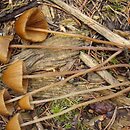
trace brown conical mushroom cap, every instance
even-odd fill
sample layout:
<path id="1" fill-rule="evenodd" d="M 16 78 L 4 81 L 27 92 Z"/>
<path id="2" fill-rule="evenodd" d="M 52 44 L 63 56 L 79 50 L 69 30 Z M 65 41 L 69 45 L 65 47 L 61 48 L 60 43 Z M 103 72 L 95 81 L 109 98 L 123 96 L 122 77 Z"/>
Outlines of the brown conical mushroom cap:
<path id="1" fill-rule="evenodd" d="M 9 45 L 13 38 L 13 36 L 0 36 L 0 61 L 4 63 L 7 63 L 9 59 Z"/>
<path id="2" fill-rule="evenodd" d="M 18 103 L 21 109 L 28 110 L 33 110 L 34 106 L 33 104 L 32 106 L 30 102 L 33 100 L 31 95 L 28 94 L 26 95 L 20 99 Z"/>
<path id="3" fill-rule="evenodd" d="M 48 33 L 36 31 L 32 31 L 25 29 L 28 27 L 39 28 L 44 29 L 48 29 L 48 24 L 42 11 L 39 9 L 35 7 L 35 8 L 30 9 L 24 12 L 18 19 L 15 23 L 15 29 L 17 34 L 22 38 L 29 41 L 36 42 L 40 42 L 46 39 Z"/>
<path id="4" fill-rule="evenodd" d="M 11 99 L 11 98 L 7 90 L 5 89 L 4 89 L 0 91 L 0 114 L 6 116 L 11 115 L 14 110 L 13 105 L 12 103 L 5 104 L 5 101 Z"/>
<path id="5" fill-rule="evenodd" d="M 26 93 L 28 84 L 28 80 L 26 79 L 23 80 L 24 64 L 25 63 L 21 60 L 19 60 L 15 62 L 8 66 L 6 70 L 3 72 L 2 77 L 2 81 L 10 88 L 19 93 Z"/>
<path id="6" fill-rule="evenodd" d="M 19 124 L 23 123 L 23 122 L 19 113 L 18 113 L 10 119 L 6 126 L 6 130 L 25 130 L 19 126 L 21 125 Z"/>

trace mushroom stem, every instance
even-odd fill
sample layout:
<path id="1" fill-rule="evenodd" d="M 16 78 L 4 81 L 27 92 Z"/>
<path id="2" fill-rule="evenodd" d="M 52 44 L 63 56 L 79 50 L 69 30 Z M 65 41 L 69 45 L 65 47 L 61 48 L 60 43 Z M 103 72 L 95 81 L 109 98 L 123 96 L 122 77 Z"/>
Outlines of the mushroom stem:
<path id="1" fill-rule="evenodd" d="M 67 36 L 71 37 L 80 38 L 88 41 L 92 41 L 98 43 L 108 44 L 113 45 L 120 47 L 124 47 L 127 45 L 120 43 L 113 42 L 109 41 L 106 41 L 100 40 L 86 36 L 80 34 L 76 34 L 61 32 L 53 31 L 44 29 L 31 27 L 27 27 L 26 30 L 33 31 L 45 32 L 54 34 L 59 35 Z M 128 48 L 130 48 L 129 45 Z"/>
<path id="2" fill-rule="evenodd" d="M 71 93 L 57 97 L 47 99 L 39 100 L 31 101 L 30 104 L 36 104 L 48 102 L 56 100 L 70 97 L 78 95 L 87 93 L 97 91 L 95 92 L 104 90 L 114 88 L 121 86 L 129 85 L 130 84 L 129 80 L 128 82 L 125 82 L 112 85 L 108 86 L 101 87 L 97 88 L 89 89 L 81 91 Z"/>
<path id="3" fill-rule="evenodd" d="M 80 47 L 76 46 L 52 46 L 38 45 L 10 45 L 9 48 L 21 48 L 36 49 L 48 49 L 55 50 L 53 49 L 58 50 L 102 50 L 115 51 L 122 50 L 120 48 L 106 47 L 108 48 L 104 47 L 99 47 L 85 46 Z"/>
<path id="4" fill-rule="evenodd" d="M 21 127 L 24 127 L 35 123 L 49 119 L 62 115 L 71 111 L 80 107 L 86 106 L 90 104 L 91 104 L 105 100 L 106 100 L 117 97 L 117 96 L 122 95 L 122 94 L 127 92 L 130 91 L 130 87 L 128 87 L 124 89 L 119 92 L 109 95 L 94 99 L 92 99 L 92 100 L 81 103 L 74 105 L 71 107 L 58 113 L 43 117 L 32 121 L 30 121 L 20 124 Z"/>
<path id="5" fill-rule="evenodd" d="M 11 103 L 16 101 L 22 98 L 23 96 L 24 95 L 20 96 L 19 96 L 9 100 L 5 101 L 5 104 Z"/>
<path id="6" fill-rule="evenodd" d="M 41 74 L 27 75 L 23 75 L 23 79 L 29 78 L 27 79 L 39 78 L 46 77 L 59 76 L 68 75 L 77 73 L 82 71 L 82 72 L 86 69 L 82 69 L 82 70 L 69 71 L 55 72 L 48 72 Z"/>
<path id="7" fill-rule="evenodd" d="M 41 78 L 45 76 L 46 77 L 57 76 L 61 76 L 73 74 L 83 71 L 85 71 L 85 69 L 80 69 L 82 70 L 69 71 L 55 72 L 47 72 L 43 74 L 39 74 L 29 75 L 23 75 L 23 79 L 29 78 L 27 79 L 40 78 Z M 130 69 L 130 65 L 128 64 L 119 64 L 115 65 L 111 65 L 100 68 L 94 71 L 99 71 L 107 69 L 115 68 L 120 67 L 129 67 Z"/>
<path id="8" fill-rule="evenodd" d="M 44 91 L 52 87 L 59 85 L 61 85 L 61 86 L 68 81 L 73 78 L 77 77 L 81 75 L 86 74 L 90 72 L 96 71 L 98 69 L 103 66 L 116 56 L 122 52 L 121 50 L 119 51 L 118 51 L 115 53 L 102 63 L 98 65 L 84 71 L 82 71 L 71 76 L 70 76 L 64 80 L 60 81 L 56 83 L 45 86 L 38 89 L 31 91 L 33 92 L 28 92 L 28 94 L 32 95 L 37 93 L 41 91 Z M 21 97 L 17 97 L 13 99 L 6 101 L 6 103 L 9 103 L 20 99 L 24 96 L 19 96 Z"/>

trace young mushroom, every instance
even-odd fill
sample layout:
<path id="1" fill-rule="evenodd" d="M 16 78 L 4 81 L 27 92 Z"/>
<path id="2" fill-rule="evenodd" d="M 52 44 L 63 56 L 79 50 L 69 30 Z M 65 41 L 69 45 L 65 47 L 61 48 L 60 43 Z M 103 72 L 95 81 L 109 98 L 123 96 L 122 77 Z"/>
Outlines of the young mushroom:
<path id="1" fill-rule="evenodd" d="M 13 104 L 12 103 L 6 104 L 5 105 L 5 101 L 9 100 L 10 98 L 11 100 L 11 97 L 6 89 L 2 89 L 4 90 L 0 90 L 0 114 L 6 116 L 11 115 L 14 110 Z"/>
<path id="2" fill-rule="evenodd" d="M 30 9 L 26 11 L 19 17 L 15 23 L 15 29 L 17 34 L 22 38 L 29 41 L 36 42 L 40 42 L 45 40 L 47 36 L 48 33 L 52 33 L 53 34 L 67 36 L 76 38 L 80 38 L 85 40 L 92 41 L 98 43 L 108 44 L 117 46 L 122 47 L 124 47 L 124 45 L 125 44 L 112 42 L 100 40 L 88 37 L 83 35 L 77 34 L 67 33 L 54 31 L 48 30 L 48 25 L 46 19 L 45 21 L 45 17 L 41 10 L 39 8 L 35 7 L 35 8 Z"/>
<path id="3" fill-rule="evenodd" d="M 31 101 L 33 101 L 32 95 L 28 94 L 27 94 L 21 98 L 18 103 L 21 109 L 28 110 L 33 110 L 34 108 L 34 104 L 31 103 Z"/>
<path id="4" fill-rule="evenodd" d="M 25 129 L 20 127 L 20 124 L 24 122 L 23 121 L 20 114 L 18 113 L 14 116 L 13 116 L 6 126 L 6 130 L 25 130 Z"/>
<path id="5" fill-rule="evenodd" d="M 16 92 L 19 93 L 26 93 L 27 91 L 28 83 L 28 79 L 37 78 L 41 78 L 45 76 L 54 76 L 72 74 L 83 71 L 83 70 L 72 71 L 56 72 L 55 73 L 53 72 L 40 74 L 30 75 L 26 75 L 26 68 L 24 64 L 24 61 L 22 60 L 17 60 L 7 67 L 8 68 L 4 70 L 1 77 L 3 82 L 10 88 Z"/>
<path id="6" fill-rule="evenodd" d="M 9 50 L 8 49 L 10 48 L 8 48 L 11 41 L 12 41 L 13 37 L 14 36 L 0 36 L 0 52 L 1 50 L 0 55 L 0 61 L 4 63 L 7 63 L 9 59 L 10 55 Z"/>
<path id="7" fill-rule="evenodd" d="M 21 60 L 19 60 L 15 62 L 8 66 L 6 70 L 5 69 L 2 75 L 2 81 L 9 87 L 15 91 L 19 93 L 26 93 L 28 84 L 28 80 L 27 79 L 23 79 L 23 74 L 24 74 L 26 70 L 24 66 L 24 62 Z"/>

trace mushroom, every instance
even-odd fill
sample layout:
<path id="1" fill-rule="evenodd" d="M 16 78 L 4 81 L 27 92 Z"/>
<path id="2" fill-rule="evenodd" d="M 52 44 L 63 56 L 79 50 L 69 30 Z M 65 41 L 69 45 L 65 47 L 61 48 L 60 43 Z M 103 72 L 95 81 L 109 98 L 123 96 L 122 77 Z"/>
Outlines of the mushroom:
<path id="1" fill-rule="evenodd" d="M 15 30 L 18 35 L 22 38 L 29 41 L 36 42 L 40 42 L 45 40 L 48 34 L 49 33 L 43 32 L 42 32 L 35 30 L 37 31 L 33 30 L 35 31 L 31 30 L 28 30 L 25 28 L 30 27 L 35 28 L 48 29 L 48 24 L 46 20 L 44 15 L 40 9 L 36 7 L 35 7 L 33 8 L 32 8 L 24 12 L 18 19 L 15 23 Z"/>
<path id="2" fill-rule="evenodd" d="M 31 104 L 32 99 L 33 101 L 32 95 L 28 94 L 26 94 L 26 95 L 22 97 L 19 101 L 19 105 L 21 109 L 29 110 L 33 110 L 34 106 L 35 105 Z"/>
<path id="3" fill-rule="evenodd" d="M 42 119 L 43 118 L 36 119 L 32 121 L 29 121 L 25 123 L 24 124 L 21 116 L 20 113 L 18 113 L 14 115 L 9 121 L 6 126 L 6 130 L 25 130 L 24 127 L 27 126 L 28 126 L 35 123 L 45 120 L 44 118 Z"/>
<path id="4" fill-rule="evenodd" d="M 55 73 L 53 72 L 40 74 L 30 75 L 26 75 L 26 68 L 24 64 L 24 61 L 22 60 L 18 60 L 12 63 L 12 64 L 8 66 L 6 70 L 4 70 L 1 77 L 3 82 L 10 88 L 16 92 L 21 93 L 26 93 L 27 91 L 28 83 L 28 79 L 37 78 L 41 78 L 45 76 L 55 76 L 62 75 L 73 74 L 84 70 L 71 71 L 59 72 L 55 72 Z"/>
<path id="5" fill-rule="evenodd" d="M 12 117 L 6 126 L 6 130 L 25 130 L 25 129 L 20 127 L 20 124 L 24 122 L 23 121 L 20 114 L 18 113 Z"/>
<path id="6" fill-rule="evenodd" d="M 59 50 L 91 50 L 89 49 L 96 50 L 104 50 L 117 51 L 121 49 L 117 48 L 105 47 L 100 47 L 84 46 L 81 47 L 77 46 L 55 46 L 39 45 L 23 45 L 11 44 L 10 46 L 10 41 L 12 41 L 13 37 L 14 36 L 0 36 L 0 51 L 1 49 L 0 57 L 0 61 L 3 63 L 7 63 L 10 57 L 11 52 L 9 50 L 13 48 L 21 48 L 36 49 L 44 49 Z"/>
<path id="7" fill-rule="evenodd" d="M 41 42 L 45 40 L 47 36 L 48 33 L 52 33 L 53 34 L 67 36 L 76 38 L 80 38 L 85 40 L 92 41 L 98 43 L 109 44 L 118 46 L 123 47 L 125 46 L 123 44 L 107 41 L 100 40 L 88 37 L 83 35 L 77 34 L 67 33 L 55 31 L 48 30 L 48 25 L 45 19 L 45 17 L 41 10 L 39 8 L 35 7 L 35 8 L 30 9 L 24 12 L 18 19 L 15 23 L 15 29 L 17 34 L 22 38 L 29 41 L 36 42 Z M 128 47 L 129 49 L 129 46 Z"/>
<path id="8" fill-rule="evenodd" d="M 0 55 L 0 61 L 4 63 L 7 63 L 9 59 L 10 55 L 9 50 L 8 51 L 9 47 L 8 49 L 10 42 L 11 40 L 12 42 L 13 36 L 0 36 L 0 52 L 1 50 Z"/>
<path id="9" fill-rule="evenodd" d="M 11 115 L 14 110 L 13 104 L 12 103 L 6 104 L 5 105 L 5 101 L 11 99 L 11 97 L 6 89 L 2 89 L 4 90 L 0 90 L 0 114 L 6 116 Z"/>
<path id="10" fill-rule="evenodd" d="M 21 60 L 19 60 L 15 62 L 8 66 L 9 67 L 5 70 L 4 71 L 2 75 L 2 81 L 9 87 L 15 91 L 19 93 L 26 93 L 28 84 L 28 80 L 27 79 L 23 79 L 23 73 L 25 73 L 25 69 L 26 71 L 24 64 L 25 63 Z"/>

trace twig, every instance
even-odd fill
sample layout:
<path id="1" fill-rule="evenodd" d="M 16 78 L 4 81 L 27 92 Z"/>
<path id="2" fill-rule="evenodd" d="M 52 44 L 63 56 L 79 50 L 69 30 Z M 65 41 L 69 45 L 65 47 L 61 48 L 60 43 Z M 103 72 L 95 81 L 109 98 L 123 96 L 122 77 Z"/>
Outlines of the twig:
<path id="1" fill-rule="evenodd" d="M 37 77 L 36 76 L 34 73 L 34 78 L 40 78 L 38 77 L 40 76 L 41 78 L 41 75 L 44 77 L 60 76 L 69 75 L 77 73 L 82 71 L 82 72 L 86 70 L 84 69 L 80 69 L 82 70 L 69 71 L 55 72 L 48 72 L 41 74 L 37 74 Z M 100 68 L 94 71 L 99 71 L 113 68 L 122 67 L 129 67 L 130 69 L 130 65 L 128 64 L 119 64 L 115 65 L 111 65 Z M 28 79 L 31 78 L 32 80 L 33 76 L 33 73 L 32 75 L 28 74 L 30 75 L 26 75 L 22 77 L 26 79 L 27 77 Z M 0 78 L 2 75 L 3 74 L 0 74 Z"/>
<path id="2" fill-rule="evenodd" d="M 96 73 L 102 77 L 106 82 L 110 84 L 115 84 L 120 82 L 114 78 L 107 70 L 103 70 L 101 71 L 97 71 Z M 98 65 L 98 62 L 93 58 L 89 55 L 87 55 L 87 54 L 82 52 L 81 54 L 80 52 L 80 56 L 79 56 L 82 61 L 88 66 L 90 67 L 94 67 L 94 66 Z"/>
<path id="3" fill-rule="evenodd" d="M 110 129 L 114 122 L 116 117 L 117 111 L 117 106 L 114 111 L 113 115 L 110 121 L 104 129 L 105 130 L 110 130 Z"/>
<path id="4" fill-rule="evenodd" d="M 130 64 L 119 64 L 115 65 L 111 65 L 107 66 L 97 69 L 97 71 L 100 70 L 104 70 L 113 68 L 120 67 L 129 67 L 130 69 Z"/>
<path id="5" fill-rule="evenodd" d="M 41 123 L 39 122 L 36 123 L 37 130 L 44 130 L 44 129 Z M 35 115 L 34 120 L 37 120 L 39 118 L 36 116 Z"/>
<path id="6" fill-rule="evenodd" d="M 81 6 L 80 5 L 80 10 L 83 10 L 83 8 L 87 2 L 89 0 L 84 0 Z"/>

